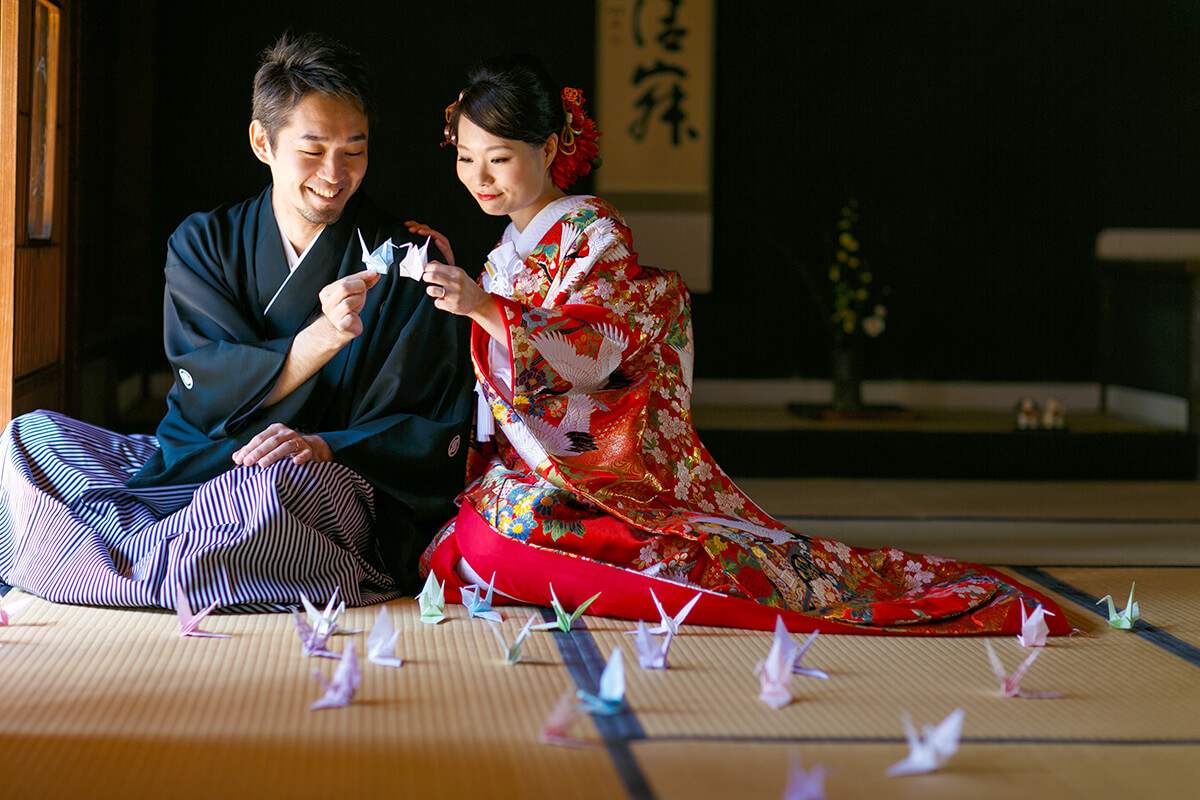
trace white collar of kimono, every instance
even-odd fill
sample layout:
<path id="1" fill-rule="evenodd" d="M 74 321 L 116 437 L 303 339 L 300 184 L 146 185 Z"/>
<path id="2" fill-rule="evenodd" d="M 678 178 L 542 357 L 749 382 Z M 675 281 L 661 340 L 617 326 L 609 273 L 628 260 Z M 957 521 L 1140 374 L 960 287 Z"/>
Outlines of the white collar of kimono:
<path id="1" fill-rule="evenodd" d="M 510 222 L 504 233 L 503 241 L 513 243 L 518 257 L 523 261 L 527 257 L 556 222 L 575 208 L 593 197 L 588 195 L 568 195 L 549 203 L 528 223 L 523 231 L 517 232 L 514 224 Z"/>
<path id="2" fill-rule="evenodd" d="M 321 230 L 313 238 L 306 247 L 303 252 L 298 254 L 287 236 L 279 225 L 278 219 L 276 216 L 276 222 L 279 229 L 281 239 L 288 264 L 289 272 L 293 272 L 299 265 L 307 254 L 322 235 L 327 226 L 322 226 Z"/>

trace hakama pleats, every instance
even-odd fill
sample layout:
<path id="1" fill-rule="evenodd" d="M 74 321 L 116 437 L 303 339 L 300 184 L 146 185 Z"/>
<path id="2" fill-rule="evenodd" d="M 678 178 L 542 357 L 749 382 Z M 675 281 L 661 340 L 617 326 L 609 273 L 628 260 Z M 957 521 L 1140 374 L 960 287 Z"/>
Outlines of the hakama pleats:
<path id="1" fill-rule="evenodd" d="M 55 602 L 108 606 L 173 608 L 177 587 L 183 588 L 194 608 L 216 601 L 224 608 L 247 611 L 281 610 L 300 603 L 300 593 L 321 601 L 337 590 L 349 605 L 366 605 L 397 597 L 392 580 L 381 567 L 371 530 L 375 515 L 373 488 L 352 470 L 335 463 L 295 465 L 288 458 L 267 468 L 236 467 L 200 485 L 129 488 L 124 484 L 158 447 L 154 436 L 119 434 L 45 410 L 13 419 L 3 434 L 0 472 L 0 580 Z"/>

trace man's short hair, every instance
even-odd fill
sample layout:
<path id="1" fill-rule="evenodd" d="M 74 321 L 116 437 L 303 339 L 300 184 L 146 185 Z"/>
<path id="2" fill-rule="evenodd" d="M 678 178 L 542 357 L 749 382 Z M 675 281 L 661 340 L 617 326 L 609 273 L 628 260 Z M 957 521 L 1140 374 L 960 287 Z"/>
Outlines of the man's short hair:
<path id="1" fill-rule="evenodd" d="M 278 132 L 286 125 L 294 108 L 309 94 L 314 92 L 342 100 L 358 108 L 371 122 L 373 114 L 368 97 L 366 72 L 359 54 L 340 43 L 315 34 L 299 34 L 285 33 L 273 46 L 262 53 L 260 66 L 255 75 L 252 103 L 252 119 L 260 122 L 266 130 L 270 145 L 274 149 Z"/>

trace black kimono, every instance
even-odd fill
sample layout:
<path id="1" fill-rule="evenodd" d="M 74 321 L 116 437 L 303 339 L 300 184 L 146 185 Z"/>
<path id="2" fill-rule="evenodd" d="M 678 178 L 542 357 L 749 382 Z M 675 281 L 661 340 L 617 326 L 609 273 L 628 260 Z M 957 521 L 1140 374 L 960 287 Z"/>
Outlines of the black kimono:
<path id="1" fill-rule="evenodd" d="M 170 238 L 166 267 L 165 346 L 175 378 L 156 437 L 125 437 L 44 411 L 14 420 L 2 442 L 10 476 L 0 488 L 0 501 L 53 507 L 51 517 L 0 519 L 0 579 L 61 602 L 171 606 L 179 586 L 193 602 L 252 608 L 277 608 L 297 602 L 299 592 L 318 600 L 338 588 L 350 604 L 380 600 L 412 586 L 416 558 L 444 518 L 452 515 L 454 498 L 462 487 L 473 374 L 467 357 L 468 321 L 436 309 L 420 282 L 389 273 L 367 292 L 362 333 L 293 393 L 271 407 L 261 407 L 283 367 L 294 336 L 321 314 L 318 293 L 327 284 L 363 269 L 358 230 L 372 250 L 389 237 L 398 243 L 410 239 L 399 222 L 381 212 L 361 191 L 349 201 L 339 222 L 326 227 L 290 277 L 269 187 L 256 198 L 189 217 Z M 267 468 L 234 467 L 231 454 L 274 422 L 323 438 L 334 454 L 333 463 L 294 465 L 288 458 Z M 79 452 L 64 460 L 55 458 L 65 447 Z"/>

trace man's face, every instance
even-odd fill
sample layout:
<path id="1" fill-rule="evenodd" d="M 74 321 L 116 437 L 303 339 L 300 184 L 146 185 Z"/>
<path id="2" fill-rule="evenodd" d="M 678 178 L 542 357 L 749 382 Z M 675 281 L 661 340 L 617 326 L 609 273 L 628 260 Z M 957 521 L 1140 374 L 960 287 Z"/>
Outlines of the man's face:
<path id="1" fill-rule="evenodd" d="M 274 145 L 269 142 L 265 129 L 257 120 L 251 123 L 250 133 L 252 146 L 258 158 L 270 167 L 274 184 L 272 196 L 274 211 L 285 229 L 313 231 L 323 225 L 336 222 L 364 177 L 368 163 L 367 146 L 368 122 L 364 114 L 354 106 L 340 99 L 311 92 L 303 98 L 292 111 L 286 125 L 278 131 Z"/>

